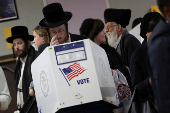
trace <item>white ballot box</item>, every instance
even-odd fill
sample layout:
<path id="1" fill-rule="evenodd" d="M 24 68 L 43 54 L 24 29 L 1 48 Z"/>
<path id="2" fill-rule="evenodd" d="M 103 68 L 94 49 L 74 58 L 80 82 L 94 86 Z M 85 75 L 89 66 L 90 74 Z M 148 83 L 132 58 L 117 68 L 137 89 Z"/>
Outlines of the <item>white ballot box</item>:
<path id="1" fill-rule="evenodd" d="M 104 50 L 89 39 L 85 39 L 80 41 L 68 43 L 56 46 L 50 46 L 46 48 L 32 64 L 31 68 L 32 72 L 34 86 L 38 108 L 40 113 L 54 113 L 59 111 L 64 108 L 71 108 L 75 106 L 79 106 L 78 108 L 85 109 L 82 107 L 80 106 L 86 105 L 90 105 L 90 107 L 95 107 L 95 105 L 101 108 L 104 106 L 107 108 L 110 106 L 118 105 L 118 102 L 115 95 L 116 95 L 115 83 L 111 74 L 111 71 L 107 56 Z M 89 104 L 94 103 L 91 105 Z M 96 108 L 91 108 L 94 109 Z"/>

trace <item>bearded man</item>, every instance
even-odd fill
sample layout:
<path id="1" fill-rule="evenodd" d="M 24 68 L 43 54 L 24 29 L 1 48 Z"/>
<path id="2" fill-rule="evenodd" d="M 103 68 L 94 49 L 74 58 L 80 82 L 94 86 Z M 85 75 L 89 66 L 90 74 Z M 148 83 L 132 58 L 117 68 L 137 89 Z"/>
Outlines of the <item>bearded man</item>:
<path id="1" fill-rule="evenodd" d="M 106 25 L 106 32 L 108 36 L 108 44 L 116 49 L 119 54 L 121 55 L 124 60 L 125 62 L 126 60 L 127 65 L 129 65 L 130 59 L 132 54 L 141 44 L 138 39 L 134 36 L 128 33 L 128 30 L 127 32 L 126 27 L 129 23 L 131 16 L 131 10 L 129 9 L 116 9 L 108 8 L 110 9 L 106 9 L 104 13 L 104 17 Z"/>
<path id="2" fill-rule="evenodd" d="M 70 12 L 63 11 L 62 5 L 59 3 L 51 3 L 44 7 L 42 11 L 43 11 L 44 18 L 39 22 L 39 24 L 42 28 L 46 28 L 52 38 L 50 42 L 51 43 L 47 43 L 47 42 L 39 46 L 37 56 L 41 54 L 46 47 L 51 46 L 67 43 L 76 41 L 86 39 L 88 38 L 85 36 L 78 35 L 69 33 L 68 30 L 68 22 L 72 17 L 72 13 Z M 33 88 L 34 87 L 33 82 L 30 84 L 29 93 L 30 91 L 30 96 L 35 96 L 35 94 Z M 59 15 L 60 16 L 55 16 L 55 15 Z"/>
<path id="3" fill-rule="evenodd" d="M 27 27 L 23 26 L 16 26 L 11 28 L 12 36 L 7 38 L 6 41 L 13 44 L 13 55 L 17 57 L 17 61 L 15 71 L 15 77 L 14 77 L 16 93 L 17 97 L 17 109 L 20 110 L 22 109 L 24 104 L 29 96 L 29 90 L 28 90 L 30 83 L 32 80 L 31 68 L 31 64 L 34 60 L 36 58 L 36 54 L 35 49 L 31 46 L 31 42 L 34 38 L 33 36 L 28 34 L 28 30 Z M 38 111 L 36 103 L 35 106 L 33 108 L 31 113 L 37 113 Z M 26 108 L 29 107 L 31 103 L 28 103 L 28 106 L 24 108 Z M 31 96 L 30 98 L 32 98 Z"/>

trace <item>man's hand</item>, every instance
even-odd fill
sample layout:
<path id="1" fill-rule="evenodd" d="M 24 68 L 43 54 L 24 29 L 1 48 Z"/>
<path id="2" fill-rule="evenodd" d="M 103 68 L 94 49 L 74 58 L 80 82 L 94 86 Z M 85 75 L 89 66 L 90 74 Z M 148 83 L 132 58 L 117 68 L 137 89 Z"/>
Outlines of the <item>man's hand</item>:
<path id="1" fill-rule="evenodd" d="M 16 111 L 13 112 L 15 113 L 20 113 L 20 111 L 18 110 Z"/>
<path id="2" fill-rule="evenodd" d="M 50 46 L 58 45 L 59 43 L 57 37 L 57 35 L 56 35 L 52 37 L 50 44 Z"/>
<path id="3" fill-rule="evenodd" d="M 114 74 L 112 69 L 111 68 L 112 77 L 113 75 Z"/>
<path id="4" fill-rule="evenodd" d="M 151 80 L 151 76 L 149 79 L 149 84 L 152 85 Z"/>
<path id="5" fill-rule="evenodd" d="M 34 90 L 33 89 L 29 87 L 29 95 L 31 96 L 35 96 Z"/>
<path id="6" fill-rule="evenodd" d="M 117 70 L 112 70 L 111 68 L 112 77 L 115 73 L 118 77 L 119 75 L 119 74 Z"/>

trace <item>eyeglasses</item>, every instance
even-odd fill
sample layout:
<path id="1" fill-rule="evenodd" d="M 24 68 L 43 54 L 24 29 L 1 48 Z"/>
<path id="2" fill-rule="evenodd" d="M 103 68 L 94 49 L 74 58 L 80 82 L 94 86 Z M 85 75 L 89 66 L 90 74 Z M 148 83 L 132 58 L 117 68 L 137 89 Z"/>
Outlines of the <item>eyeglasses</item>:
<path id="1" fill-rule="evenodd" d="M 109 29 L 114 27 L 118 25 L 113 25 L 111 26 L 107 26 L 106 29 Z"/>
<path id="2" fill-rule="evenodd" d="M 58 33 L 59 34 L 60 34 L 65 30 L 61 28 L 57 31 L 52 30 L 50 33 L 50 34 L 54 36 L 55 35 Z"/>

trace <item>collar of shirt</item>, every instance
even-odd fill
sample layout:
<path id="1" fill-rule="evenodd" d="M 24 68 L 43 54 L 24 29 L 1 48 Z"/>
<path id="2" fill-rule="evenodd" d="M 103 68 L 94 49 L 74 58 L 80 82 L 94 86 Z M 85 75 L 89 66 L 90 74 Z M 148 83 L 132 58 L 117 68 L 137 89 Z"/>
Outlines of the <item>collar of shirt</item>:
<path id="1" fill-rule="evenodd" d="M 23 76 L 25 65 L 26 60 L 27 58 L 27 54 L 26 57 L 24 59 L 20 58 L 21 64 L 22 62 L 21 74 L 18 85 L 17 98 L 17 108 L 20 109 L 23 107 L 24 103 L 23 98 L 22 85 Z"/>
<path id="2" fill-rule="evenodd" d="M 70 33 L 69 36 L 67 43 L 71 42 Z"/>
<path id="3" fill-rule="evenodd" d="M 120 35 L 116 42 L 116 47 L 114 48 L 118 48 L 117 47 L 120 42 L 122 35 Z"/>
<path id="4" fill-rule="evenodd" d="M 24 59 L 20 58 L 20 61 L 23 63 L 25 63 L 27 58 L 27 54 L 26 57 Z"/>

